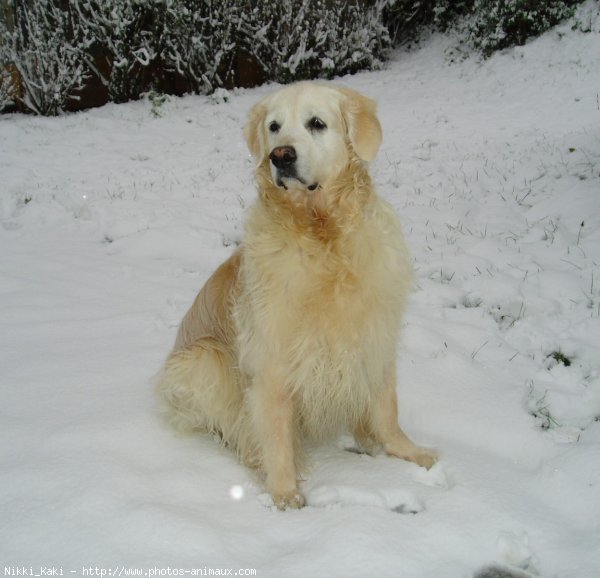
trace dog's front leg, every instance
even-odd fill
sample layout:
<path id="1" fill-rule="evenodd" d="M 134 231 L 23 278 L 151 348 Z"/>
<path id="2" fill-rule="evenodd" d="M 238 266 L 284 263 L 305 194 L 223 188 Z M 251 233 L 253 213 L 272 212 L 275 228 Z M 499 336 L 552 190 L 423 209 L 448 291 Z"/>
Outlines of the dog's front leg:
<path id="1" fill-rule="evenodd" d="M 413 462 L 423 467 L 431 468 L 439 458 L 436 451 L 416 445 L 407 437 L 398 424 L 398 415 L 396 385 L 396 372 L 395 363 L 391 363 L 386 369 L 383 387 L 373 405 L 371 413 L 371 422 L 372 432 L 376 440 L 383 445 L 385 452 L 390 455 Z"/>
<path id="2" fill-rule="evenodd" d="M 253 419 L 262 453 L 262 463 L 266 478 L 266 486 L 278 509 L 301 508 L 304 504 L 304 499 L 297 489 L 297 478 L 294 455 L 295 438 L 294 407 L 292 395 L 282 378 L 271 371 L 266 371 L 255 377 L 253 387 Z"/>

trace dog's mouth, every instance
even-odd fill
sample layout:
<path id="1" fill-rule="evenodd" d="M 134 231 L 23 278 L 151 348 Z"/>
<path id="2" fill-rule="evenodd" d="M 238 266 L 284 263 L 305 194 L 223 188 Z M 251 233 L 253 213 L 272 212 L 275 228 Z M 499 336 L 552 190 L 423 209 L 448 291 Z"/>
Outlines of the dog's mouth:
<path id="1" fill-rule="evenodd" d="M 312 191 L 316 190 L 319 186 L 319 183 L 309 183 L 304 179 L 298 175 L 294 169 L 283 170 L 279 169 L 277 173 L 276 183 L 278 187 L 281 187 L 288 191 L 291 188 L 303 188 Z"/>
<path id="2" fill-rule="evenodd" d="M 275 147 L 269 156 L 271 167 L 272 176 L 277 186 L 286 190 L 295 189 L 302 189 L 310 191 L 315 191 L 319 186 L 319 182 L 312 182 L 304 178 L 298 174 L 297 155 L 295 148 L 290 146 Z"/>
<path id="3" fill-rule="evenodd" d="M 290 188 L 294 188 L 294 181 L 299 184 L 304 188 L 312 192 L 319 188 L 319 183 L 313 183 L 308 186 L 303 179 L 296 177 L 295 178 L 285 177 L 288 182 L 287 185 L 281 177 L 277 179 L 277 186 L 286 189 L 284 190 L 289 190 Z"/>

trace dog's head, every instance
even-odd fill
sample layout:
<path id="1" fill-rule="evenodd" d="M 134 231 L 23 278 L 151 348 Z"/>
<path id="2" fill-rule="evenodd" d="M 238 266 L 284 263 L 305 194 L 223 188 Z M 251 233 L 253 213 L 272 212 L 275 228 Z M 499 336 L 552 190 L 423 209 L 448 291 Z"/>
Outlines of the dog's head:
<path id="1" fill-rule="evenodd" d="M 300 82 L 286 87 L 268 96 L 254 106 L 244 132 L 250 151 L 262 165 L 268 162 L 273 183 L 279 187 L 312 191 L 336 178 L 354 156 L 363 161 L 370 161 L 375 157 L 382 138 L 381 127 L 376 115 L 374 101 L 350 89 L 309 82 Z"/>

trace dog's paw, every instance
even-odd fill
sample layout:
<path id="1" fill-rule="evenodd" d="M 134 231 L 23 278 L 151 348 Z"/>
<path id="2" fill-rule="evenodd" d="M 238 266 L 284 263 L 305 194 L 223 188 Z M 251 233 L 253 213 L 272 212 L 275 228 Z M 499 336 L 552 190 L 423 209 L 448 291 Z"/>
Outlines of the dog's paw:
<path id="1" fill-rule="evenodd" d="M 292 491 L 294 492 L 272 494 L 273 503 L 279 510 L 296 509 L 302 508 L 305 504 L 305 500 L 304 496 L 297 491 Z"/>
<path id="2" fill-rule="evenodd" d="M 404 459 L 405 459 L 427 469 L 429 469 L 435 465 L 439 458 L 438 454 L 434 449 L 420 447 L 416 447 L 413 451 L 408 454 Z"/>
<path id="3" fill-rule="evenodd" d="M 407 448 L 406 446 L 398 448 L 387 446 L 386 449 L 386 453 L 404 460 L 412 462 L 429 470 L 438 460 L 438 454 L 435 450 L 414 445 L 412 445 Z"/>

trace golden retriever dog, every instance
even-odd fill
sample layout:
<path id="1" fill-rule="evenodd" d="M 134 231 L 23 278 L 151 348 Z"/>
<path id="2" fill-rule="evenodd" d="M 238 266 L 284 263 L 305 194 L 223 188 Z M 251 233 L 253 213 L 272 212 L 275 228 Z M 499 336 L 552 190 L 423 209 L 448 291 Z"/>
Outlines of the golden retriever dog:
<path id="1" fill-rule="evenodd" d="M 255 104 L 244 132 L 250 151 L 257 161 L 258 199 L 247 215 L 243 242 L 237 251 L 210 276 L 181 323 L 174 347 L 159 378 L 159 392 L 166 401 L 172 422 L 179 430 L 217 433 L 245 464 L 264 472 L 266 488 L 279 509 L 303 507 L 304 499 L 298 488 L 298 474 L 304 463 L 303 440 L 329 440 L 345 431 L 353 433 L 358 443 L 366 449 L 382 446 L 386 453 L 430 468 L 436 460 L 436 452 L 415 445 L 399 428 L 396 389 L 396 355 L 401 316 L 411 284 L 411 270 L 396 214 L 373 190 L 367 164 L 376 156 L 382 137 L 374 101 L 354 91 L 325 84 L 302 82 L 285 87 Z"/>

